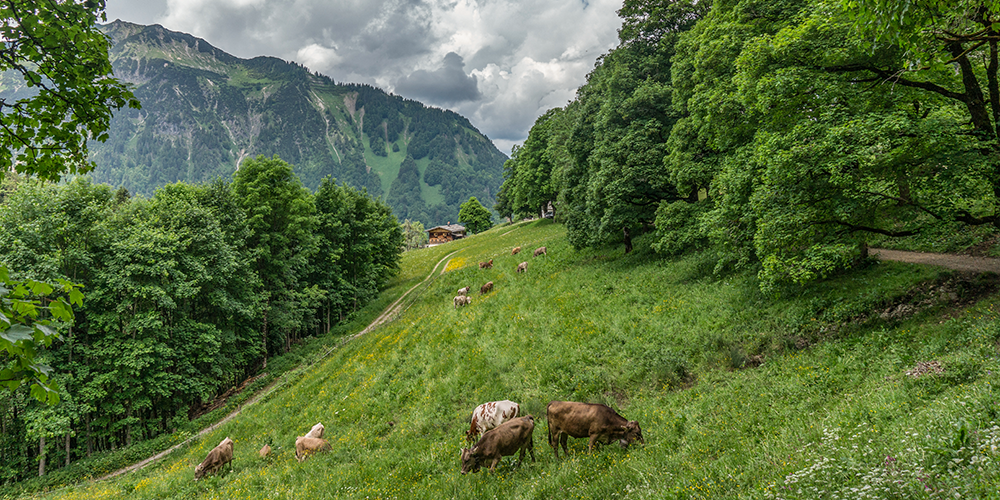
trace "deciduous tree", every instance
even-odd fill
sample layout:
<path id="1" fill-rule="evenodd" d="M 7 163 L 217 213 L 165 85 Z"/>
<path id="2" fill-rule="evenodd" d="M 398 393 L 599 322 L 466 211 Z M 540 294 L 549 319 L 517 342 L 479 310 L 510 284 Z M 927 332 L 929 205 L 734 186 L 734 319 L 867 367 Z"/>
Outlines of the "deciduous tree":
<path id="1" fill-rule="evenodd" d="M 492 227 L 492 215 L 489 210 L 482 206 L 482 204 L 474 196 L 460 206 L 459 221 L 465 224 L 468 231 L 473 234 L 485 231 Z"/>

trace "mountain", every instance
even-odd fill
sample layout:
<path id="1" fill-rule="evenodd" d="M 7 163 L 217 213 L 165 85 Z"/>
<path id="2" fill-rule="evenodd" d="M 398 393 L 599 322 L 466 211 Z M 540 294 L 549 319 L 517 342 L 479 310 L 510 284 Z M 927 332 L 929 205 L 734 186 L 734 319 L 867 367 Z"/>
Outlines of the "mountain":
<path id="1" fill-rule="evenodd" d="M 451 111 L 428 107 L 419 102 L 392 95 L 369 85 L 337 83 L 298 64 L 271 57 L 237 58 L 192 35 L 168 30 L 159 25 L 143 26 L 117 20 L 102 27 L 112 42 L 110 56 L 116 77 L 134 86 L 133 91 L 142 104 L 142 110 L 122 109 L 114 116 L 108 142 L 91 144 L 95 180 L 146 194 L 165 184 L 180 181 L 195 183 L 231 176 L 245 157 L 277 155 L 291 164 L 307 188 L 314 189 L 327 175 L 386 199 L 400 220 L 410 218 L 431 226 L 457 220 L 459 205 L 473 195 L 490 207 L 501 182 L 505 156 L 465 118 Z"/>

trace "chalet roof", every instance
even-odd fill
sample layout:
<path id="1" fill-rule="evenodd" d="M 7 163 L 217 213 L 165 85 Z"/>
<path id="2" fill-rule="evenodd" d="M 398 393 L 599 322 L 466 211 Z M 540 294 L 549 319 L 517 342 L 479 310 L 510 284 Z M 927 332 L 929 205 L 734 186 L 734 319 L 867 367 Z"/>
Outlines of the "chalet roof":
<path id="1" fill-rule="evenodd" d="M 433 232 L 439 230 L 454 233 L 465 233 L 465 227 L 459 224 L 453 224 L 449 225 L 438 226 L 425 230 L 428 232 Z"/>

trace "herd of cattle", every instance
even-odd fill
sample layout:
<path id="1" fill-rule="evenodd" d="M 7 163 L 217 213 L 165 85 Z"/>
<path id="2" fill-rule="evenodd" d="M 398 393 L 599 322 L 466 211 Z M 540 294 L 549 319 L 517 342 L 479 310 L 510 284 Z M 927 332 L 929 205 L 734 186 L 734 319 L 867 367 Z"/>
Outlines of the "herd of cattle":
<path id="1" fill-rule="evenodd" d="M 458 290 L 458 294 L 453 300 L 455 309 L 461 307 L 471 304 L 472 298 L 468 295 L 472 287 L 467 286 Z M 493 282 L 489 281 L 480 288 L 480 296 L 489 293 L 493 288 Z M 493 258 L 484 262 L 479 262 L 479 269 L 492 269 L 493 265 Z M 516 273 L 523 273 L 527 271 L 527 261 L 518 264 L 515 269 Z M 533 256 L 536 257 L 543 255 L 547 256 L 547 250 L 545 246 L 535 249 Z M 521 246 L 512 248 L 511 255 L 517 255 L 521 250 Z"/>
<path id="2" fill-rule="evenodd" d="M 465 439 L 476 444 L 461 450 L 461 474 L 476 473 L 485 464 L 492 473 L 503 456 L 511 456 L 520 452 L 517 465 L 522 463 L 527 450 L 535 462 L 533 443 L 534 418 L 531 414 L 519 418 L 520 406 L 513 401 L 506 400 L 485 403 L 477 406 L 470 416 L 470 426 Z M 596 443 L 609 444 L 617 440 L 623 448 L 637 440 L 644 445 L 644 439 L 638 422 L 627 420 L 607 405 L 576 402 L 552 401 L 547 405 L 548 441 L 558 459 L 559 445 L 568 456 L 567 437 L 589 438 L 588 451 L 592 452 Z M 228 437 L 208 453 L 207 457 L 195 467 L 195 479 L 218 472 L 233 459 L 233 441 Z M 306 460 L 309 455 L 333 449 L 322 437 L 325 427 L 318 422 L 306 435 L 295 439 L 295 457 L 300 462 Z M 268 444 L 259 451 L 260 457 L 265 457 L 272 451 Z"/>
<path id="3" fill-rule="evenodd" d="M 511 400 L 484 403 L 476 407 L 470 417 L 470 426 L 466 434 L 467 443 L 476 443 L 461 452 L 461 473 L 476 472 L 485 464 L 492 473 L 503 456 L 511 456 L 520 452 L 517 465 L 521 464 L 527 451 L 535 462 L 533 443 L 534 417 L 530 414 L 519 418 L 520 406 Z M 607 405 L 577 402 L 551 401 L 546 408 L 548 427 L 548 441 L 558 459 L 560 444 L 566 456 L 568 437 L 589 438 L 588 451 L 592 451 L 596 443 L 610 444 L 617 440 L 624 448 L 636 440 L 645 444 L 638 421 L 628 421 Z M 211 450 L 205 460 L 195 467 L 195 479 L 218 472 L 227 464 L 232 464 L 234 442 L 228 437 Z M 318 423 L 305 435 L 295 439 L 295 457 L 300 463 L 312 454 L 333 449 L 322 437 L 325 429 L 322 423 Z M 471 304 L 470 286 L 458 290 L 459 295 L 454 298 L 455 308 Z M 492 280 L 480 287 L 480 296 L 489 293 L 494 286 Z M 479 263 L 480 269 L 492 269 L 493 259 Z M 527 271 L 527 262 L 522 262 L 516 266 L 516 272 L 521 273 Z M 534 250 L 534 257 L 548 254 L 545 246 Z M 265 458 L 272 449 L 266 444 L 258 453 Z M 512 249 L 511 255 L 517 255 L 521 250 L 520 246 Z"/>

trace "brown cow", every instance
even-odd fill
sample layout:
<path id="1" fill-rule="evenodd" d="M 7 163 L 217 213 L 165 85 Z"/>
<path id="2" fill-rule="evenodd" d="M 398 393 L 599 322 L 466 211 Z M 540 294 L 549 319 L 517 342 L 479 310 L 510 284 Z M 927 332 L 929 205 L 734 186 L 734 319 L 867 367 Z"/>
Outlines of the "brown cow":
<path id="1" fill-rule="evenodd" d="M 301 462 L 307 459 L 310 454 L 322 451 L 330 451 L 332 448 L 326 440 L 320 438 L 302 437 L 297 437 L 295 443 L 296 452 L 295 455 L 298 461 Z"/>
<path id="2" fill-rule="evenodd" d="M 568 455 L 567 442 L 568 437 L 580 438 L 589 436 L 588 450 L 592 452 L 595 443 L 604 438 L 607 445 L 618 439 L 623 446 L 627 446 L 635 439 L 645 444 L 638 421 L 628 421 L 608 406 L 601 404 L 592 404 L 576 402 L 552 401 L 547 406 L 548 433 L 549 443 L 558 458 L 558 447 L 560 441 L 565 454 Z"/>
<path id="3" fill-rule="evenodd" d="M 521 247 L 519 246 L 515 247 L 514 247 L 511 252 L 511 255 L 515 255 L 521 251 Z"/>
<path id="4" fill-rule="evenodd" d="M 195 481 L 208 474 L 215 474 L 227 464 L 231 464 L 233 456 L 233 442 L 228 436 L 218 445 L 210 451 L 205 460 L 195 467 Z"/>
<path id="5" fill-rule="evenodd" d="M 536 257 L 540 255 L 546 255 L 547 257 L 547 252 L 546 247 L 543 246 L 535 250 L 533 256 Z"/>
<path id="6" fill-rule="evenodd" d="M 259 451 L 258 453 L 261 458 L 265 458 L 269 455 L 271 451 L 271 447 L 267 444 L 265 444 Z"/>
<path id="7" fill-rule="evenodd" d="M 493 287 L 493 282 L 491 281 L 485 284 L 481 287 L 480 294 L 482 295 L 487 293 L 491 291 Z"/>
<path id="8" fill-rule="evenodd" d="M 491 269 L 493 266 L 493 259 L 488 260 L 490 261 L 484 262 L 480 262 L 479 265 L 480 269 Z"/>
<path id="9" fill-rule="evenodd" d="M 495 467 L 503 456 L 510 456 L 520 451 L 520 455 L 517 463 L 518 467 L 524 458 L 526 450 L 530 451 L 533 463 L 535 460 L 532 435 L 534 427 L 533 415 L 527 416 L 507 421 L 496 428 L 487 431 L 477 443 L 471 448 L 463 448 L 461 455 L 462 466 L 461 471 L 463 475 L 471 471 L 476 474 L 483 465 L 490 461 L 488 468 L 491 472 L 495 472 Z"/>
<path id="10" fill-rule="evenodd" d="M 527 262 L 523 262 L 517 265 L 516 272 L 518 273 L 522 273 L 526 271 L 527 267 Z"/>

